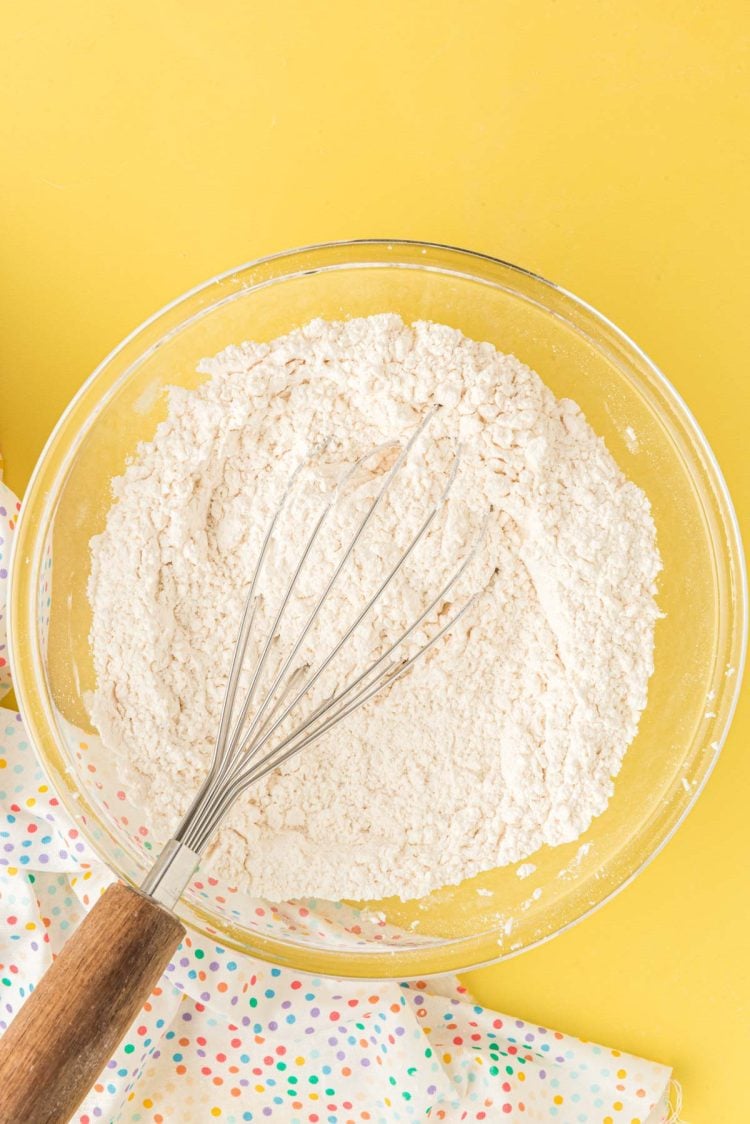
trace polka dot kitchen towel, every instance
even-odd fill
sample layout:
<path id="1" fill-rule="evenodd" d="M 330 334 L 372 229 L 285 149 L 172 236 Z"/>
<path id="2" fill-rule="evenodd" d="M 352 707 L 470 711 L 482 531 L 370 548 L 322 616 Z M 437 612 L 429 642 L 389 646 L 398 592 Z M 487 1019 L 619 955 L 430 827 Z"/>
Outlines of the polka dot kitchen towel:
<path id="1" fill-rule="evenodd" d="M 251 1121 L 284 1124 L 383 1124 L 414 1120 L 554 1122 L 558 1124 L 661 1124 L 675 1118 L 668 1105 L 671 1071 L 666 1067 L 482 1008 L 454 978 L 378 983 L 315 978 L 267 965 L 189 935 L 74 1119 L 82 1124 L 109 1122 L 199 1124 L 217 1119 L 229 1124 Z M 97 860 L 48 787 L 18 714 L 0 709 L 0 1030 L 6 1027 L 69 935 L 114 876 Z M 0 575 L 7 569 L 7 549 L 17 511 L 16 500 L 6 491 L 0 497 Z M 0 646 L 0 689 L 8 653 Z"/>

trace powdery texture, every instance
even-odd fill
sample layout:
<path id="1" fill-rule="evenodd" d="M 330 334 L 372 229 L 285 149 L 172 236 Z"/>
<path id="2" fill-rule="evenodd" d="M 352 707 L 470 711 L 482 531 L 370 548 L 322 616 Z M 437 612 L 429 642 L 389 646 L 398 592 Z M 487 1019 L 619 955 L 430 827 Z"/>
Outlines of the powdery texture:
<path id="1" fill-rule="evenodd" d="M 648 499 L 623 475 L 574 402 L 557 399 L 525 364 L 449 327 L 384 315 L 338 323 L 318 320 L 269 344 L 244 343 L 200 364 L 208 380 L 195 391 L 171 390 L 168 417 L 114 484 L 115 499 L 104 533 L 92 540 L 92 639 L 97 681 L 91 716 L 117 760 L 132 800 L 142 803 L 157 837 L 168 837 L 207 770 L 244 598 L 264 534 L 292 471 L 313 448 L 322 446 L 273 554 L 263 600 L 265 614 L 310 531 L 309 515 L 354 460 L 379 443 L 405 436 L 434 404 L 439 404 L 406 482 L 385 506 L 367 549 L 355 559 L 300 655 L 308 660 L 328 650 L 388 564 L 405 548 L 428 502 L 443 489 L 458 443 L 464 451 L 450 501 L 375 618 L 335 669 L 341 683 L 413 619 L 472 547 L 491 509 L 479 551 L 450 598 L 457 604 L 479 591 L 479 598 L 455 628 L 411 672 L 291 762 L 244 794 L 217 835 L 208 860 L 215 874 L 273 901 L 305 896 L 364 899 L 396 894 L 407 899 L 577 837 L 606 806 L 626 748 L 635 735 L 652 669 L 656 579 L 660 565 Z M 319 559 L 309 570 L 286 640 L 304 615 L 305 598 L 321 588 L 326 550 L 344 540 L 351 513 L 371 496 L 389 462 L 372 463 L 333 519 Z"/>

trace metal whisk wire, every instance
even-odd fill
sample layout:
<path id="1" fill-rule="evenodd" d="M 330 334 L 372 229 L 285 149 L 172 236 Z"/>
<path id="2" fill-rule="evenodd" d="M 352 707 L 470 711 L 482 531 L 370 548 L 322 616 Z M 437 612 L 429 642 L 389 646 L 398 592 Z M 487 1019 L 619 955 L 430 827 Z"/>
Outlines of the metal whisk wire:
<path id="1" fill-rule="evenodd" d="M 401 452 L 366 512 L 300 633 L 298 638 L 279 671 L 242 742 L 242 746 L 251 746 L 254 733 L 278 687 L 323 607 L 337 580 L 411 449 L 432 416 L 431 412 Z M 297 568 L 290 581 L 273 625 L 269 631 L 258 666 L 261 671 L 270 649 L 274 634 L 302 568 L 325 520 L 333 506 L 336 495 L 363 463 L 391 445 L 381 445 L 362 456 L 344 477 L 330 497 L 315 527 Z M 244 722 L 248 712 L 247 699 L 233 731 L 226 757 L 230 759 L 238 753 Z M 318 671 L 316 679 L 331 661 L 372 606 L 379 593 L 366 607 Z M 259 675 L 257 671 L 249 693 L 250 703 Z M 397 569 L 401 566 L 417 541 L 400 560 Z M 302 695 L 314 685 L 314 680 L 307 684 Z M 425 532 L 421 528 L 419 538 Z"/>
<path id="2" fill-rule="evenodd" d="M 267 628 L 243 702 L 237 707 L 239 685 L 256 616 L 259 586 L 274 535 L 304 462 L 292 475 L 261 544 L 244 608 L 222 708 L 218 733 L 208 774 L 172 839 L 168 842 L 141 888 L 171 908 L 181 895 L 210 839 L 241 792 L 302 751 L 384 689 L 391 686 L 444 637 L 476 602 L 477 594 L 456 610 L 442 626 L 409 657 L 398 659 L 398 651 L 447 598 L 476 555 L 485 532 L 488 518 L 463 561 L 417 618 L 364 669 L 342 687 L 338 682 L 328 696 L 286 733 L 282 729 L 385 593 L 420 543 L 446 503 L 458 473 L 462 450 L 456 451 L 445 488 L 418 527 L 408 545 L 329 652 L 317 665 L 292 666 L 341 574 L 414 447 L 436 413 L 433 408 L 403 447 L 397 442 L 383 444 L 365 454 L 344 475 L 325 502 Z M 367 461 L 390 448 L 401 448 L 355 529 L 322 592 L 317 597 L 299 632 L 248 722 L 249 717 L 284 615 L 324 524 L 346 484 Z M 277 732 L 281 740 L 271 744 Z"/>

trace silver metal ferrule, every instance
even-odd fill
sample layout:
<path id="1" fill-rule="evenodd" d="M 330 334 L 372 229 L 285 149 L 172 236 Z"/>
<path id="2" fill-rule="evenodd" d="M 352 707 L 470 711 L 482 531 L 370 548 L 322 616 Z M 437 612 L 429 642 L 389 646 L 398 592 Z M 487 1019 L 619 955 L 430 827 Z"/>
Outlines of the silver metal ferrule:
<path id="1" fill-rule="evenodd" d="M 183 843 L 173 838 L 166 845 L 142 883 L 140 889 L 154 900 L 168 909 L 172 910 L 178 901 L 196 869 L 201 857 Z"/>

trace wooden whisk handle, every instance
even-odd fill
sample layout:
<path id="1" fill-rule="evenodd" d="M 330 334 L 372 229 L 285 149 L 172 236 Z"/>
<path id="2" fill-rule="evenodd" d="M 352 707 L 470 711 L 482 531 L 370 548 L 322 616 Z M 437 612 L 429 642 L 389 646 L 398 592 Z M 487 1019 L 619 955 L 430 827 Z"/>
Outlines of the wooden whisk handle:
<path id="1" fill-rule="evenodd" d="M 64 947 L 0 1040 L 0 1124 L 64 1124 L 80 1104 L 141 1008 L 186 932 L 177 917 L 143 894 L 119 882 L 109 887 Z"/>

